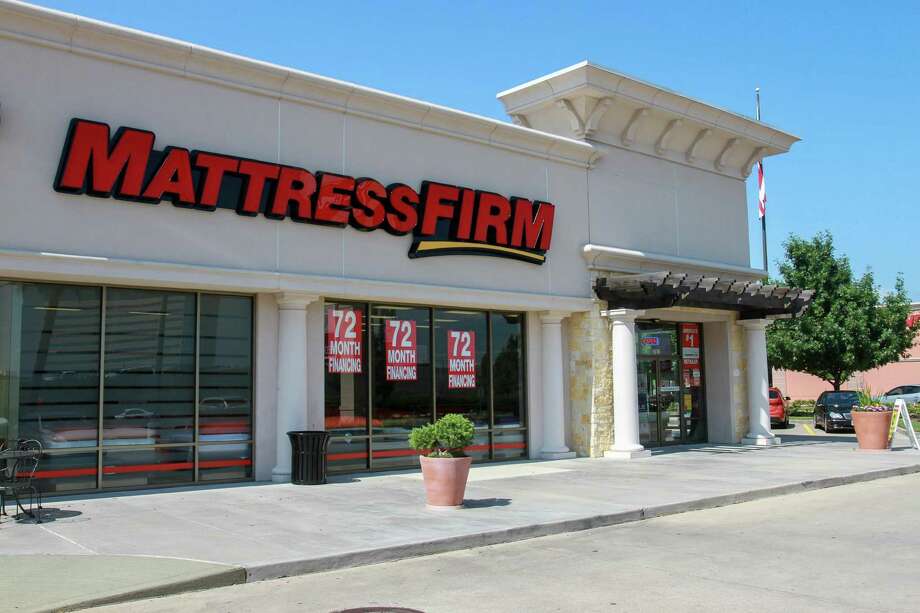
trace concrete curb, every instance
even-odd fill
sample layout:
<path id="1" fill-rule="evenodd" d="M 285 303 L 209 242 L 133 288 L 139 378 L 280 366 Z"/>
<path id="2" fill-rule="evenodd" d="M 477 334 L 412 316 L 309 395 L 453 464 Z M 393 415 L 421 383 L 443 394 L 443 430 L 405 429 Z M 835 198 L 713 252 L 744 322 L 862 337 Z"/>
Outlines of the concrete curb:
<path id="1" fill-rule="evenodd" d="M 166 582 L 99 597 L 66 600 L 35 610 L 44 613 L 52 613 L 81 610 L 106 605 L 124 603 L 144 599 L 172 595 L 184 592 L 202 590 L 244 583 L 247 579 L 246 569 L 239 567 L 227 567 L 226 569 L 184 580 Z"/>
<path id="2" fill-rule="evenodd" d="M 898 476 L 920 473 L 920 464 L 843 476 L 804 481 L 706 498 L 615 513 L 590 516 L 446 538 L 424 542 L 351 552 L 317 558 L 284 561 L 246 567 L 247 582 L 251 582 L 367 565 L 491 545 L 514 542 L 551 535 L 587 530 L 687 512 L 714 508 L 763 499 Z"/>

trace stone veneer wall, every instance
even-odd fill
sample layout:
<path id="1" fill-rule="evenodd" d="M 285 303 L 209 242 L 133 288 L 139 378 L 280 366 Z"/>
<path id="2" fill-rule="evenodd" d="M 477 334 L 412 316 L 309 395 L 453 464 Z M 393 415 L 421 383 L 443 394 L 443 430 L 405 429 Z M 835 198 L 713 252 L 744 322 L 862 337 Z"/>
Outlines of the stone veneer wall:
<path id="1" fill-rule="evenodd" d="M 613 407 L 610 327 L 607 319 L 600 314 L 604 304 L 598 301 L 590 311 L 575 313 L 567 319 L 568 353 L 569 399 L 571 410 L 571 437 L 573 449 L 580 456 L 601 457 L 612 443 L 613 429 Z"/>
<path id="2" fill-rule="evenodd" d="M 613 441 L 613 392 L 610 325 L 608 319 L 600 315 L 605 304 L 598 302 L 591 311 L 575 313 L 566 320 L 568 352 L 569 402 L 571 409 L 570 435 L 573 449 L 579 456 L 602 457 Z M 747 403 L 746 365 L 744 346 L 744 329 L 736 323 L 737 317 L 732 313 L 732 319 L 728 324 L 730 339 L 731 398 L 735 417 L 735 437 L 737 442 L 748 432 L 749 422 Z M 702 309 L 674 309 L 674 311 L 694 312 Z"/>

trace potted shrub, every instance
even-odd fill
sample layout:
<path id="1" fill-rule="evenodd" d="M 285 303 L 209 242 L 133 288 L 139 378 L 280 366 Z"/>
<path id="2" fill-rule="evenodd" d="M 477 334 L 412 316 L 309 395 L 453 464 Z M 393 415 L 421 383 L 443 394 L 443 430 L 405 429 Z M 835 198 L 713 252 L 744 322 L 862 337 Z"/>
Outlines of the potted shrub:
<path id="1" fill-rule="evenodd" d="M 415 428 L 410 432 L 409 443 L 412 448 L 421 452 L 419 456 L 426 492 L 427 505 L 436 508 L 458 508 L 462 506 L 466 484 L 472 459 L 464 454 L 464 448 L 472 443 L 474 436 L 474 426 L 470 420 L 458 414 L 447 414 L 434 423 Z"/>
<path id="2" fill-rule="evenodd" d="M 891 427 L 893 412 L 892 408 L 884 405 L 867 390 L 859 392 L 859 405 L 852 407 L 851 414 L 853 427 L 856 433 L 859 450 L 886 450 L 890 448 L 891 438 Z"/>

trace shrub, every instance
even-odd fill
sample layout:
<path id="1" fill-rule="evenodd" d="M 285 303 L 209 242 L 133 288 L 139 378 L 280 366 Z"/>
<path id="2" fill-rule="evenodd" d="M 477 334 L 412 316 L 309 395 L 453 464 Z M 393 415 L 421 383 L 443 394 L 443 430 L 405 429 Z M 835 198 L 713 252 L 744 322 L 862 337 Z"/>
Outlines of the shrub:
<path id="1" fill-rule="evenodd" d="M 467 446 L 474 440 L 474 424 L 464 416 L 456 414 L 447 414 L 434 423 L 414 428 L 411 432 L 409 438 L 409 443 L 412 448 L 426 453 L 430 457 L 460 457 L 464 456 L 463 448 Z"/>
<path id="2" fill-rule="evenodd" d="M 426 425 L 418 427 L 412 429 L 409 436 L 409 445 L 414 449 L 422 451 L 434 450 L 437 446 L 437 436 L 434 424 L 426 424 Z"/>
<path id="3" fill-rule="evenodd" d="M 790 416 L 804 416 L 809 417 L 813 415 L 814 411 L 815 401 L 811 400 L 797 400 L 790 402 L 788 408 Z"/>

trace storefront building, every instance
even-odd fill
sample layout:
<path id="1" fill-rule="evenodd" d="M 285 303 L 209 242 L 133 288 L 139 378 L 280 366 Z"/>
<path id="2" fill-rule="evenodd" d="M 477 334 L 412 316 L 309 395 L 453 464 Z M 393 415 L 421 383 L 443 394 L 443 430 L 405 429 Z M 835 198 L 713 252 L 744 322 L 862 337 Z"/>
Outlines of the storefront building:
<path id="1" fill-rule="evenodd" d="M 513 124 L 28 5 L 4 1 L 0 3 L 0 289 L 0 440 L 39 439 L 47 451 L 38 476 L 45 491 L 62 492 L 290 477 L 289 429 L 325 429 L 331 433 L 330 471 L 349 472 L 417 466 L 406 439 L 411 428 L 453 411 L 472 418 L 478 435 L 467 452 L 479 461 L 586 456 L 636 459 L 658 445 L 705 442 L 770 444 L 764 332 L 771 318 L 797 313 L 808 304 L 809 292 L 760 284 L 761 272 L 750 267 L 744 180 L 758 159 L 787 151 L 797 138 L 769 126 L 589 63 L 581 63 L 499 94 Z"/>

